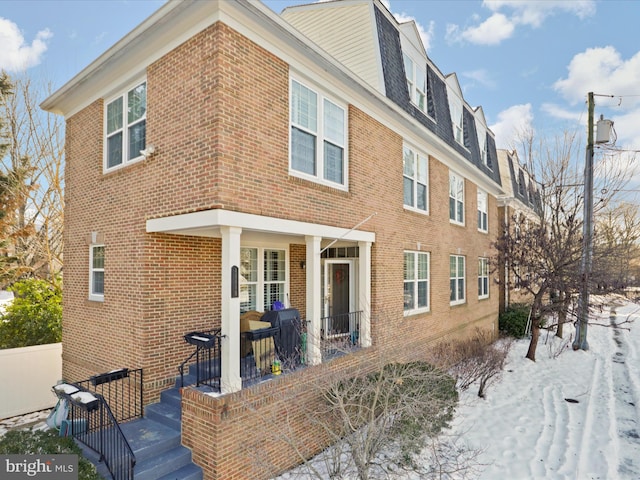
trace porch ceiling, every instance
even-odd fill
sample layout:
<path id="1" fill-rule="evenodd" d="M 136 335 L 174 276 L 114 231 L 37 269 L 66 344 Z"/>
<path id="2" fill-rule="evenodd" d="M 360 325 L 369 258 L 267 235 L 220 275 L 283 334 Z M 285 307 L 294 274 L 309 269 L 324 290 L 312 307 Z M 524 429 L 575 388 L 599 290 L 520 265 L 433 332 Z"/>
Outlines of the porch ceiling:
<path id="1" fill-rule="evenodd" d="M 192 236 L 221 237 L 220 227 L 226 226 L 242 228 L 242 234 L 250 237 L 254 236 L 262 238 L 271 235 L 277 235 L 280 241 L 284 240 L 281 236 L 287 236 L 290 243 L 305 243 L 304 236 L 311 236 L 348 241 L 356 241 L 375 242 L 375 233 L 359 230 L 353 230 L 325 225 L 230 211 L 222 209 L 214 209 L 146 220 L 146 233 L 161 233 Z"/>

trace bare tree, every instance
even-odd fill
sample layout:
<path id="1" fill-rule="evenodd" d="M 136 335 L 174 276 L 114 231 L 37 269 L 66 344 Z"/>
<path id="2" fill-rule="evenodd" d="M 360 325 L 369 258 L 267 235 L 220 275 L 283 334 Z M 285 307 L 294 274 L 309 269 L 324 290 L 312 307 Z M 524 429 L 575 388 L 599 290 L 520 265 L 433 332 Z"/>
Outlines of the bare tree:
<path id="1" fill-rule="evenodd" d="M 47 85 L 34 83 L 27 75 L 11 78 L 4 76 L 11 84 L 11 91 L 0 96 L 0 118 L 4 124 L 6 148 L 0 155 L 2 171 L 0 175 L 0 190 L 6 200 L 2 205 L 2 225 L 7 242 L 4 248 L 5 258 L 12 259 L 1 268 L 0 279 L 3 287 L 22 277 L 35 277 L 57 282 L 62 263 L 63 195 L 64 183 L 63 122 L 56 116 L 47 114 L 39 109 L 38 104 L 50 90 Z"/>
<path id="2" fill-rule="evenodd" d="M 490 334 L 479 329 L 472 337 L 462 340 L 443 341 L 429 351 L 429 360 L 453 376 L 456 380 L 456 385 L 459 390 L 467 390 L 473 383 L 478 385 L 478 396 L 484 398 L 488 387 L 492 382 L 499 379 L 504 367 L 512 342 L 512 338 L 501 338 L 492 343 Z"/>
<path id="3" fill-rule="evenodd" d="M 579 289 L 581 277 L 579 273 L 582 249 L 583 175 L 583 152 L 579 147 L 578 137 L 574 133 L 566 132 L 552 142 L 545 140 L 535 143 L 531 134 L 522 138 L 522 146 L 530 173 L 538 184 L 539 206 L 538 216 L 534 218 L 528 217 L 521 213 L 515 215 L 496 243 L 497 254 L 494 259 L 496 265 L 505 264 L 520 287 L 528 291 L 533 299 L 531 315 L 531 340 L 526 357 L 534 361 L 538 338 L 546 317 L 555 312 L 560 324 L 566 322 L 573 294 Z M 631 173 L 628 168 L 608 169 L 607 175 L 596 175 L 595 191 L 599 192 L 594 210 L 596 215 L 610 205 L 615 194 L 630 178 Z M 558 301 L 549 302 L 552 297 Z"/>
<path id="4" fill-rule="evenodd" d="M 388 478 L 391 473 L 410 472 L 426 479 L 468 478 L 477 466 L 478 451 L 464 445 L 460 438 L 439 437 L 452 418 L 458 398 L 454 379 L 443 371 L 425 362 L 393 363 L 386 364 L 380 359 L 379 364 L 363 363 L 360 369 L 347 375 L 339 374 L 320 375 L 310 384 L 304 387 L 304 403 L 298 399 L 296 408 L 282 412 L 278 419 L 272 421 L 262 415 L 264 429 L 273 435 L 274 442 L 284 442 L 290 452 L 295 453 L 302 464 L 281 478 L 360 479 Z M 323 438 L 328 447 L 315 457 L 309 459 L 309 452 L 296 425 L 302 422 L 306 425 L 305 431 L 315 431 L 314 438 Z M 256 468 L 263 472 L 279 470 L 266 464 L 264 458 L 256 457 Z M 292 402 L 284 398 L 281 403 L 287 408 Z M 305 409 L 301 416 L 300 406 Z"/>
<path id="5" fill-rule="evenodd" d="M 594 239 L 594 275 L 598 280 L 597 289 L 601 292 L 617 291 L 630 285 L 633 276 L 632 271 L 633 266 L 640 257 L 640 250 L 638 243 L 640 236 L 640 218 L 637 205 L 623 202 L 603 210 L 596 219 L 596 223 Z"/>

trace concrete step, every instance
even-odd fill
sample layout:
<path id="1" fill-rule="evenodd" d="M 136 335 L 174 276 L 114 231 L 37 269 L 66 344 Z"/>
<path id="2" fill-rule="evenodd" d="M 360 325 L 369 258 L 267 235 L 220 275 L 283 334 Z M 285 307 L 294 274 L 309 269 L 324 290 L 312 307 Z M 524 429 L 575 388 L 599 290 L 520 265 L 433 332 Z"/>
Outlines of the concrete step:
<path id="1" fill-rule="evenodd" d="M 148 419 L 153 420 L 170 427 L 178 431 L 181 429 L 181 406 L 168 402 L 162 401 L 158 403 L 147 405 L 145 408 L 145 417 Z"/>
<path id="2" fill-rule="evenodd" d="M 181 445 L 181 432 L 151 419 L 144 418 L 122 424 L 121 429 L 134 453 L 138 464 L 161 453 L 172 449 Z"/>
<path id="3" fill-rule="evenodd" d="M 191 452 L 187 447 L 179 446 L 170 450 L 161 452 L 141 462 L 136 463 L 134 470 L 134 474 L 135 480 L 156 480 L 160 478 L 168 476 L 171 478 L 182 479 L 182 477 L 177 476 L 176 471 L 188 466 L 195 466 L 191 461 Z"/>
<path id="4" fill-rule="evenodd" d="M 203 480 L 203 472 L 201 468 L 192 463 L 185 466 L 156 480 Z"/>
<path id="5" fill-rule="evenodd" d="M 160 401 L 167 404 L 174 405 L 181 408 L 181 404 L 182 398 L 179 387 L 176 387 L 165 390 L 161 392 Z"/>

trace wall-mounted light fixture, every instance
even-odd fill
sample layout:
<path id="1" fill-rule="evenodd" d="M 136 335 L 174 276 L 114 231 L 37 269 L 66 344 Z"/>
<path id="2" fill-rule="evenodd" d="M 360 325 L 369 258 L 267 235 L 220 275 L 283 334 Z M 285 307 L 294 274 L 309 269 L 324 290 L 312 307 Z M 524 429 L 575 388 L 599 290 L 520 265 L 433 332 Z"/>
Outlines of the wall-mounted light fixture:
<path id="1" fill-rule="evenodd" d="M 304 270 L 306 267 L 306 262 L 304 261 L 300 261 L 300 268 Z"/>
<path id="2" fill-rule="evenodd" d="M 149 158 L 150 156 L 154 154 L 156 149 L 155 145 L 151 144 L 144 148 L 146 149 L 140 150 L 140 154 L 145 157 L 145 159 Z"/>

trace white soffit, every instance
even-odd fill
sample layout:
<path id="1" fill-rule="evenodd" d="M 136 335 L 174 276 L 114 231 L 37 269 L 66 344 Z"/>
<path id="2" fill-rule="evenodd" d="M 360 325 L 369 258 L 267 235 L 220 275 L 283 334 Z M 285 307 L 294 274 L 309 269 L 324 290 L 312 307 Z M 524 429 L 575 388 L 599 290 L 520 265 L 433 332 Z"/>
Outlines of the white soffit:
<path id="1" fill-rule="evenodd" d="M 247 231 L 258 232 L 281 235 L 302 236 L 312 236 L 353 241 L 375 242 L 375 233 L 358 230 L 352 230 L 331 226 L 297 221 L 230 211 L 222 209 L 214 209 L 146 220 L 146 233 L 160 233 L 216 237 L 220 236 L 219 229 L 224 226 L 241 228 Z"/>

